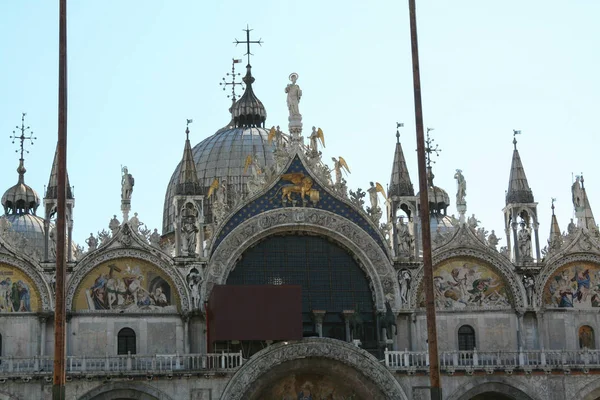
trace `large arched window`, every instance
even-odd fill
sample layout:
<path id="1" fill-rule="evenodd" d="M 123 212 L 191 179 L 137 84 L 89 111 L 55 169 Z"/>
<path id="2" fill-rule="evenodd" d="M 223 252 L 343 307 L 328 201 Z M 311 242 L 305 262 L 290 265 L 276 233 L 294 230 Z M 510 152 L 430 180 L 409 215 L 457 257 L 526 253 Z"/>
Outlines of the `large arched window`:
<path id="1" fill-rule="evenodd" d="M 587 325 L 584 325 L 579 328 L 578 336 L 579 340 L 579 348 L 581 349 L 585 348 L 590 349 L 595 349 L 595 342 L 594 331 L 592 327 Z"/>
<path id="2" fill-rule="evenodd" d="M 119 331 L 118 336 L 118 343 L 117 354 L 119 355 L 136 354 L 136 336 L 134 331 L 130 328 L 124 328 Z"/>
<path id="3" fill-rule="evenodd" d="M 470 325 L 464 325 L 459 328 L 458 333 L 458 345 L 460 351 L 470 351 L 474 350 L 476 346 L 475 335 L 475 331 Z"/>
<path id="4" fill-rule="evenodd" d="M 305 334 L 314 333 L 316 324 L 313 310 L 326 310 L 323 320 L 322 329 L 323 336 L 346 340 L 346 331 L 343 311 L 352 310 L 359 312 L 361 328 L 351 337 L 361 340 L 365 349 L 377 349 L 377 338 L 374 301 L 366 274 L 348 251 L 337 244 L 323 237 L 306 235 L 271 236 L 244 252 L 226 281 L 227 285 L 300 285 L 302 289 L 302 317 Z"/>

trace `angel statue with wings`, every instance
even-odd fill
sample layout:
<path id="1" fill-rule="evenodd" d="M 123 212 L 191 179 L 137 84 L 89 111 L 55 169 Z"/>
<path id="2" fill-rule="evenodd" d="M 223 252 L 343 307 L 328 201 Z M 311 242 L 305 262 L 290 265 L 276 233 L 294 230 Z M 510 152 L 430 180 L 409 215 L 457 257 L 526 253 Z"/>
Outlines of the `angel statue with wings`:
<path id="1" fill-rule="evenodd" d="M 345 169 L 347 173 L 351 173 L 347 163 L 346 162 L 343 157 L 340 156 L 337 160 L 335 157 L 332 157 L 332 161 L 334 162 L 334 168 L 336 181 L 335 182 L 336 185 L 341 184 L 342 176 L 342 169 Z"/>
<path id="2" fill-rule="evenodd" d="M 310 144 L 310 148 L 311 152 L 318 153 L 318 142 L 320 141 L 323 148 L 325 147 L 324 139 L 324 135 L 322 130 L 323 129 L 319 128 L 318 129 L 313 126 L 311 135 L 309 136 Z"/>
<path id="3" fill-rule="evenodd" d="M 268 136 L 268 144 L 271 145 L 274 141 L 275 143 L 275 148 L 280 149 L 284 146 L 284 142 L 283 133 L 277 125 L 277 129 L 274 125 L 270 130 Z"/>
<path id="4" fill-rule="evenodd" d="M 383 187 L 379 182 L 374 183 L 370 182 L 371 187 L 367 190 L 370 196 L 371 210 L 375 211 L 379 208 L 378 204 L 378 200 L 377 193 L 381 193 L 384 197 L 387 200 L 387 196 Z"/>

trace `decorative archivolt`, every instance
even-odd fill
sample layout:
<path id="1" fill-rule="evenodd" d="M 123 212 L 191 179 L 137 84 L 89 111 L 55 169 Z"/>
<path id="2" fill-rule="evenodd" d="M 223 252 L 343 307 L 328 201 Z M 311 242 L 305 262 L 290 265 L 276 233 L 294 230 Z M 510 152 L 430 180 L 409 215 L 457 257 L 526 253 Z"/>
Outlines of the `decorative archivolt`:
<path id="1" fill-rule="evenodd" d="M 128 225 L 124 224 L 116 235 L 109 241 L 107 245 L 89 253 L 77 266 L 70 278 L 68 285 L 66 301 L 66 306 L 67 310 L 72 310 L 74 298 L 77 289 L 86 275 L 99 265 L 108 261 L 115 260 L 122 258 L 132 258 L 146 261 L 156 266 L 167 275 L 175 286 L 180 301 L 181 311 L 185 313 L 190 310 L 190 299 L 188 295 L 187 287 L 183 278 L 173 264 L 171 258 L 161 251 L 144 243 L 131 232 Z"/>
<path id="2" fill-rule="evenodd" d="M 223 392 L 221 399 L 234 400 L 242 399 L 251 385 L 275 367 L 283 363 L 299 359 L 316 358 L 323 358 L 338 361 L 353 368 L 374 383 L 384 394 L 389 399 L 397 399 L 406 400 L 407 396 L 396 378 L 380 362 L 367 352 L 351 344 L 338 340 L 323 338 L 311 338 L 293 344 L 280 343 L 268 347 L 255 355 L 238 370 L 228 383 Z"/>
<path id="3" fill-rule="evenodd" d="M 600 242 L 586 230 L 579 229 L 571 240 L 558 251 L 550 256 L 546 261 L 545 266 L 537 277 L 535 288 L 536 304 L 543 305 L 543 291 L 549 279 L 562 267 L 568 264 L 579 262 L 586 262 L 596 264 L 600 266 Z"/>
<path id="4" fill-rule="evenodd" d="M 208 265 L 202 288 L 202 299 L 208 299 L 215 285 L 224 284 L 237 261 L 244 251 L 265 237 L 282 232 L 310 232 L 331 238 L 346 248 L 359 260 L 359 264 L 364 270 L 372 285 L 377 309 L 383 311 L 385 307 L 385 302 L 389 301 L 392 308 L 398 310 L 400 306 L 398 293 L 399 289 L 396 273 L 391 263 L 381 248 L 372 237 L 354 223 L 340 216 L 330 212 L 314 208 L 289 207 L 268 211 L 250 218 L 239 225 L 228 234 L 215 250 Z"/>
<path id="5" fill-rule="evenodd" d="M 49 311 L 53 310 L 53 293 L 40 268 L 36 268 L 33 263 L 27 261 L 7 253 L 0 253 L 0 264 L 5 264 L 19 269 L 31 279 L 35 285 L 37 294 L 38 292 L 39 294 L 41 306 L 41 311 Z"/>
<path id="6" fill-rule="evenodd" d="M 434 270 L 443 263 L 450 260 L 473 259 L 480 261 L 484 264 L 494 268 L 504 280 L 510 290 L 511 295 L 513 302 L 513 306 L 518 309 L 524 308 L 526 295 L 523 285 L 518 276 L 514 271 L 512 263 L 494 249 L 484 244 L 466 225 L 462 225 L 449 242 L 436 249 L 433 254 L 433 264 Z M 413 309 L 418 307 L 421 283 L 423 279 L 423 267 L 420 267 L 411 285 L 412 294 L 411 292 L 409 303 L 407 308 Z"/>

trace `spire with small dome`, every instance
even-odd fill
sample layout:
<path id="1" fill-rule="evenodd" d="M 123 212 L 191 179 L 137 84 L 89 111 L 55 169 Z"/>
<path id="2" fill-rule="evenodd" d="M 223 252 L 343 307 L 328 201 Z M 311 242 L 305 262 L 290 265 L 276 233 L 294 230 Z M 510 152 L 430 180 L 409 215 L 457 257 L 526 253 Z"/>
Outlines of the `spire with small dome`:
<path id="1" fill-rule="evenodd" d="M 33 136 L 33 132 L 29 131 L 30 127 L 25 125 L 24 120 L 27 113 L 22 113 L 21 126 L 16 126 L 17 131 L 13 131 L 13 136 L 9 137 L 14 141 L 19 141 L 19 149 L 15 151 L 20 153 L 19 165 L 17 171 L 19 175 L 17 184 L 7 190 L 2 197 L 1 202 L 7 215 L 14 215 L 31 214 L 35 215 L 40 203 L 40 199 L 37 193 L 32 188 L 25 184 L 24 177 L 26 170 L 24 163 L 24 154 L 29 152 L 25 148 L 25 144 L 28 140 L 32 146 L 35 139 L 37 138 Z"/>
<path id="2" fill-rule="evenodd" d="M 435 176 L 433 173 L 432 164 L 436 164 L 434 160 L 432 160 L 432 155 L 439 156 L 441 150 L 437 144 L 434 145 L 435 140 L 430 137 L 430 131 L 434 130 L 434 128 L 427 128 L 427 131 L 425 143 L 425 149 L 427 161 L 428 199 L 429 199 L 430 213 L 437 216 L 445 216 L 447 212 L 447 208 L 450 204 L 450 198 L 445 190 L 434 185 L 433 181 Z"/>
<path id="3" fill-rule="evenodd" d="M 267 114 L 264 106 L 261 101 L 257 98 L 253 91 L 252 85 L 255 80 L 251 72 L 250 55 L 252 55 L 250 51 L 250 44 L 262 44 L 262 40 L 254 41 L 250 41 L 250 33 L 251 29 L 248 28 L 244 30 L 246 33 L 246 41 L 240 41 L 236 39 L 235 44 L 247 44 L 247 50 L 248 62 L 246 67 L 247 71 L 245 76 L 242 79 L 246 86 L 244 94 L 232 105 L 231 110 L 234 126 L 239 128 L 252 127 L 263 127 L 264 129 Z"/>

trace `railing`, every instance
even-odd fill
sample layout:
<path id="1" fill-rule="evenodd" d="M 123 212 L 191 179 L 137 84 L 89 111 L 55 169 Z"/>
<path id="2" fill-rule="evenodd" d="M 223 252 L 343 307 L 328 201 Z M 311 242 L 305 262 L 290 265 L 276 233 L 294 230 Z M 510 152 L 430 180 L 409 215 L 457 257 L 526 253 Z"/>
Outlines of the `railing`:
<path id="1" fill-rule="evenodd" d="M 600 369 L 600 350 L 583 349 L 579 350 L 543 350 L 499 351 L 443 351 L 439 353 L 439 359 L 440 369 L 447 371 L 480 369 L 485 370 L 503 369 L 508 370 L 519 369 L 528 370 L 537 369 L 550 370 L 554 369 L 569 370 L 573 368 L 579 368 L 584 370 L 595 369 Z M 419 352 L 409 351 L 391 351 L 385 350 L 385 366 L 392 370 L 407 371 L 427 370 L 429 365 L 428 352 L 424 351 Z"/>
<path id="2" fill-rule="evenodd" d="M 241 352 L 235 353 L 188 354 L 182 355 L 177 354 L 163 355 L 124 355 L 99 357 L 67 356 L 67 374 L 117 374 L 121 373 L 128 374 L 147 374 L 180 372 L 184 373 L 205 372 L 228 372 L 237 370 L 244 362 Z M 0 375 L 40 375 L 51 374 L 53 369 L 53 360 L 52 356 L 16 357 L 9 356 L 0 358 Z"/>

